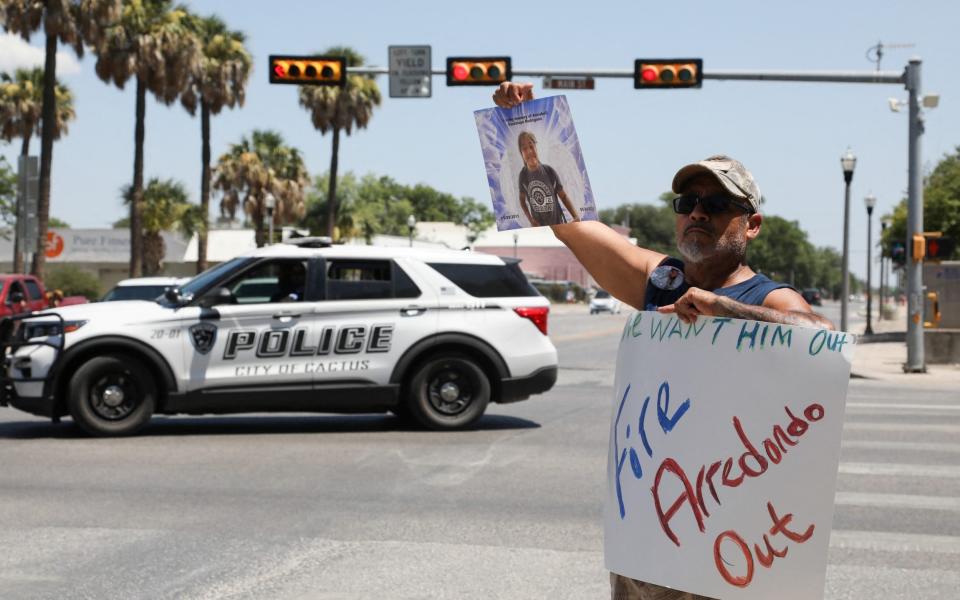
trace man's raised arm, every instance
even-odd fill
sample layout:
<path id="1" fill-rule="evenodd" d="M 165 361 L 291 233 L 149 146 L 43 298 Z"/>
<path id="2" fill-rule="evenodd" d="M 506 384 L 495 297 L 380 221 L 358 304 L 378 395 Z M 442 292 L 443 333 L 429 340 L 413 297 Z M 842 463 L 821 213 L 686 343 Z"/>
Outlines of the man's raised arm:
<path id="1" fill-rule="evenodd" d="M 601 287 L 623 302 L 639 310 L 644 310 L 643 300 L 649 273 L 664 259 L 665 255 L 638 247 L 606 225 L 597 221 L 582 221 L 560 225 L 551 226 L 554 233 L 571 251 Z"/>

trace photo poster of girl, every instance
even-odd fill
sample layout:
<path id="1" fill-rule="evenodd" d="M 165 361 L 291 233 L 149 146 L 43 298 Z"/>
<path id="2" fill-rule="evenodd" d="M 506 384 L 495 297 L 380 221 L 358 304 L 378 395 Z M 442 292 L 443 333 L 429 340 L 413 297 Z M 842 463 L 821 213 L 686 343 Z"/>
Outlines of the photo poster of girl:
<path id="1" fill-rule="evenodd" d="M 498 231 L 565 223 L 584 220 L 597 220 L 597 211 L 569 106 L 565 96 L 559 95 L 525 102 L 511 109 L 493 108 L 474 111 Z"/>

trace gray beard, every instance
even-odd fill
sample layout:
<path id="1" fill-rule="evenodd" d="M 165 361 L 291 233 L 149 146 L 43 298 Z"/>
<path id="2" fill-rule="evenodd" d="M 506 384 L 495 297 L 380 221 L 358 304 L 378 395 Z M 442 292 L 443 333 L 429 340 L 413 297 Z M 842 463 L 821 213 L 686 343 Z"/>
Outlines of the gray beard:
<path id="1" fill-rule="evenodd" d="M 745 255 L 746 245 L 746 236 L 740 236 L 735 239 L 721 238 L 715 246 L 707 245 L 691 239 L 681 239 L 678 244 L 678 248 L 685 262 L 696 264 L 702 263 L 712 258 L 732 256 L 742 260 Z"/>

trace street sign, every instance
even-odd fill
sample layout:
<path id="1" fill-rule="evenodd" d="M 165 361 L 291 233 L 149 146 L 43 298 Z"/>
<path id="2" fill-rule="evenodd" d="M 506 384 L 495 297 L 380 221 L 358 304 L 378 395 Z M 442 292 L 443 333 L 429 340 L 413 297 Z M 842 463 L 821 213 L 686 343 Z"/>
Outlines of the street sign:
<path id="1" fill-rule="evenodd" d="M 430 98 L 432 94 L 432 77 L 431 46 L 427 45 L 420 46 L 409 45 L 405 46 L 388 46 L 389 82 L 389 97 L 394 98 Z"/>
<path id="2" fill-rule="evenodd" d="M 544 77 L 543 82 L 544 88 L 551 89 L 574 90 L 591 90 L 595 89 L 595 83 L 593 77 Z"/>
<path id="3" fill-rule="evenodd" d="M 37 247 L 38 225 L 39 175 L 39 159 L 35 156 L 21 156 L 18 161 L 18 192 L 17 221 L 17 234 L 21 242 L 21 251 L 30 254 L 34 253 Z"/>

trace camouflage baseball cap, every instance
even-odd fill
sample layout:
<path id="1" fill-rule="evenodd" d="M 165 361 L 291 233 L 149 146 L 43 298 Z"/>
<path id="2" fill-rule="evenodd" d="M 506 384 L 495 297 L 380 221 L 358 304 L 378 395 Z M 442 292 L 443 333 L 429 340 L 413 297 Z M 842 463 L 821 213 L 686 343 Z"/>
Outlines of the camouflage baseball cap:
<path id="1" fill-rule="evenodd" d="M 703 173 L 713 176 L 734 197 L 747 200 L 755 212 L 759 212 L 761 195 L 759 188 L 751 174 L 742 163 L 728 156 L 722 155 L 713 155 L 699 162 L 687 165 L 681 168 L 673 178 L 672 187 L 673 192 L 680 193 L 683 188 L 694 176 Z"/>

